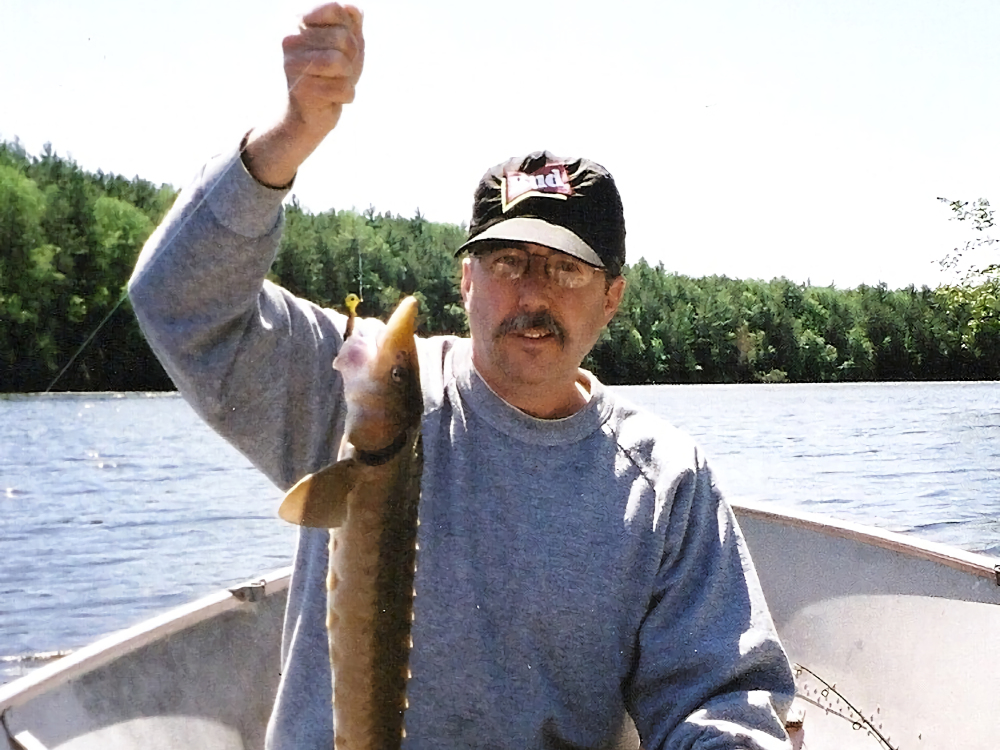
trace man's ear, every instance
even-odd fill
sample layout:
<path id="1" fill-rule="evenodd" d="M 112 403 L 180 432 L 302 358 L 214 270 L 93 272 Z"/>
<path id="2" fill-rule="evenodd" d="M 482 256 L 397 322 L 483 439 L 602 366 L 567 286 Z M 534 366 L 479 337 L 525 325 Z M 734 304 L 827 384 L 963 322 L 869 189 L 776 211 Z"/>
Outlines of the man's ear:
<path id="1" fill-rule="evenodd" d="M 471 276 L 472 270 L 471 266 L 472 262 L 471 257 L 467 256 L 462 260 L 462 271 L 460 288 L 463 305 L 468 313 L 468 297 L 472 282 Z"/>
<path id="2" fill-rule="evenodd" d="M 622 276 L 617 276 L 609 286 L 605 296 L 604 308 L 605 316 L 605 326 L 609 323 L 617 311 L 622 301 L 626 285 L 626 279 Z"/>

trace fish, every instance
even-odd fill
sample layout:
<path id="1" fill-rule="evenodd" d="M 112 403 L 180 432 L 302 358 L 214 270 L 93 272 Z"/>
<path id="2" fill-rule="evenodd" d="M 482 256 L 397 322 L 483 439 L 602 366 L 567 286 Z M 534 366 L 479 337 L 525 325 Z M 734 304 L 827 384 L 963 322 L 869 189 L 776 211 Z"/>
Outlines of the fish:
<path id="1" fill-rule="evenodd" d="M 279 508 L 279 517 L 294 524 L 330 529 L 327 621 L 333 689 L 334 746 L 338 750 L 387 750 L 400 747 L 405 736 L 406 685 L 408 681 L 416 565 L 418 510 L 423 462 L 420 424 L 423 408 L 415 339 L 417 300 L 409 296 L 400 302 L 379 337 L 350 334 L 332 364 L 343 378 L 346 413 L 344 438 L 335 463 L 302 479 L 288 491 Z M 349 330 L 353 330 L 354 308 L 349 304 Z"/>

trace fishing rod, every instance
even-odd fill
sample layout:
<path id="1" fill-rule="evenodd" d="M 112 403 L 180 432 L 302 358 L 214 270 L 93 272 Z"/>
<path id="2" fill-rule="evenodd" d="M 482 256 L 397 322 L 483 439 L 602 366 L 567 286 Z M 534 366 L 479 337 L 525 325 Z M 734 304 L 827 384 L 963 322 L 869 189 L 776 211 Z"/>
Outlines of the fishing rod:
<path id="1" fill-rule="evenodd" d="M 812 704 L 824 709 L 826 713 L 835 715 L 851 723 L 852 727 L 855 731 L 863 731 L 880 745 L 885 750 L 898 750 L 898 746 L 891 744 L 890 738 L 883 734 L 875 724 L 874 716 L 866 719 L 861 710 L 851 703 L 842 692 L 837 689 L 836 685 L 828 682 L 810 669 L 799 663 L 794 663 L 796 679 L 805 673 L 817 680 L 823 687 L 813 690 L 811 696 L 809 690 L 796 685 L 796 694 Z M 834 705 L 831 695 L 835 699 L 838 705 Z M 838 706 L 841 702 L 847 711 Z"/>

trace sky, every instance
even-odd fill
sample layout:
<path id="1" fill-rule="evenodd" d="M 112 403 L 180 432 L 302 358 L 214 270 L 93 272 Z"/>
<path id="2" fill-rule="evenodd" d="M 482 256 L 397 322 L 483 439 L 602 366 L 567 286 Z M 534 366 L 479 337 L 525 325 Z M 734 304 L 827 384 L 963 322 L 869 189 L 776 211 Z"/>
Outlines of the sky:
<path id="1" fill-rule="evenodd" d="M 618 0 L 514 0 L 492 3 L 452 0 L 374 0 L 359 5 L 365 14 L 366 62 L 356 98 L 336 129 L 300 170 L 293 192 L 307 210 L 367 209 L 452 223 L 468 222 L 475 183 L 491 164 L 539 149 L 594 159 L 613 173 L 625 204 L 629 263 L 642 258 L 676 273 L 766 279 L 783 276 L 797 282 L 850 288 L 862 284 L 934 286 L 953 280 L 936 262 L 972 235 L 936 198 L 1000 200 L 1000 43 L 1000 4 L 994 0 Z M 234 147 L 250 127 L 265 127 L 281 114 L 285 92 L 280 43 L 312 4 L 285 0 L 173 0 L 157 3 L 129 0 L 4 0 L 0 36 L 0 140 L 18 139 L 34 155 L 47 143 L 83 167 L 183 187 L 210 156 Z"/>

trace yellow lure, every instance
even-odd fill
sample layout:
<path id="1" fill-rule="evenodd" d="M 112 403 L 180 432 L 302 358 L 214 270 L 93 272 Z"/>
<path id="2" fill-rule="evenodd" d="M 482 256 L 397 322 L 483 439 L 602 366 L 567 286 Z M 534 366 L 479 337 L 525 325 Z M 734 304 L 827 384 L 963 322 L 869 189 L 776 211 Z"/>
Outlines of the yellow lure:
<path id="1" fill-rule="evenodd" d="M 363 301 L 357 294 L 351 293 L 346 296 L 344 304 L 347 310 L 348 318 L 344 336 L 345 340 L 352 334 L 354 326 L 355 318 L 357 317 L 356 308 Z"/>

